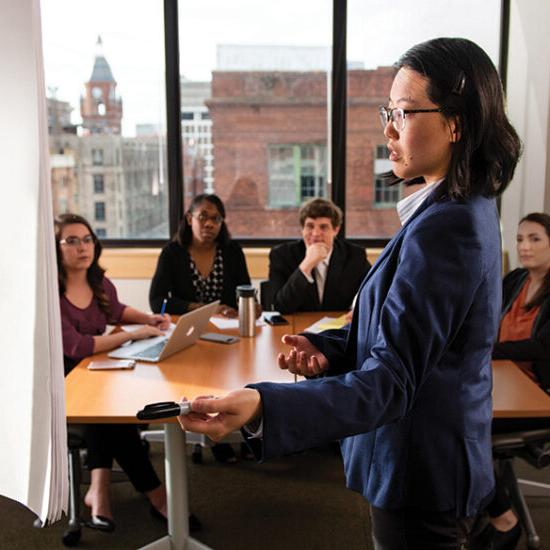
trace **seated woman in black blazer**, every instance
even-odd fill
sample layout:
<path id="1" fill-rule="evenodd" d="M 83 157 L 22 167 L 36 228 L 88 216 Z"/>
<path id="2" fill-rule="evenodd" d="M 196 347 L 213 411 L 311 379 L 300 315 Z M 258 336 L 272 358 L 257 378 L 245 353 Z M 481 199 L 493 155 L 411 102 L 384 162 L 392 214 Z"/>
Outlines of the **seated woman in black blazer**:
<path id="1" fill-rule="evenodd" d="M 550 215 L 543 213 L 530 213 L 519 222 L 517 234 L 517 252 L 522 268 L 516 269 L 506 275 L 503 282 L 503 294 L 502 315 L 498 340 L 493 349 L 493 359 L 510 359 L 546 391 L 550 392 Z M 521 527 L 511 507 L 511 502 L 505 488 L 505 484 L 497 477 L 495 495 L 488 508 L 490 520 L 489 531 L 491 531 L 494 549 L 514 549 L 521 534 Z M 493 419 L 493 433 L 505 433 L 546 428 L 550 427 L 550 418 L 532 418 L 510 419 Z"/>
<path id="2" fill-rule="evenodd" d="M 225 208 L 220 198 L 213 194 L 200 194 L 194 198 L 173 240 L 162 249 L 152 281 L 149 296 L 150 305 L 153 312 L 160 312 L 164 300 L 167 300 L 165 312 L 172 314 L 183 314 L 220 298 L 219 313 L 227 317 L 237 317 L 236 286 L 244 284 L 251 284 L 243 251 L 237 243 L 231 240 L 225 221 Z M 223 462 L 235 462 L 236 458 L 230 444 L 221 444 L 212 448 L 215 458 Z M 258 303 L 257 312 L 258 316 L 261 310 Z"/>

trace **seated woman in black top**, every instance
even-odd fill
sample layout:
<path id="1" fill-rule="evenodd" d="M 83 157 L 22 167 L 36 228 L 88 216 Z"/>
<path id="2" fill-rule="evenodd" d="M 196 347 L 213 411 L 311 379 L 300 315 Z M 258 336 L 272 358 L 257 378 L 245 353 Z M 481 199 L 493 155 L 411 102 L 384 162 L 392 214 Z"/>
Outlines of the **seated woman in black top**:
<path id="1" fill-rule="evenodd" d="M 251 284 L 242 248 L 231 239 L 225 221 L 225 207 L 217 195 L 201 194 L 194 198 L 173 240 L 165 246 L 160 255 L 149 293 L 149 300 L 152 311 L 160 312 L 163 301 L 167 299 L 166 312 L 172 314 L 182 314 L 218 299 L 222 301 L 218 312 L 226 316 L 237 316 L 235 288 L 242 284 Z"/>
<path id="2" fill-rule="evenodd" d="M 493 349 L 493 359 L 510 359 L 546 391 L 550 391 L 550 216 L 544 213 L 530 213 L 520 221 L 517 233 L 517 252 L 522 268 L 514 270 L 506 275 L 503 282 L 503 296 L 502 315 L 498 340 Z M 488 509 L 494 549 L 514 549 L 521 534 L 521 528 L 515 515 L 511 508 L 511 503 L 503 481 L 497 475 L 496 480 L 495 495 Z M 550 427 L 550 418 L 499 418 L 493 420 L 493 433 L 507 433 L 518 431 L 541 429 Z"/>
<path id="3" fill-rule="evenodd" d="M 219 313 L 227 317 L 237 317 L 236 286 L 243 284 L 251 284 L 243 251 L 237 243 L 231 240 L 225 221 L 225 208 L 220 198 L 212 194 L 200 194 L 194 198 L 173 240 L 165 246 L 160 255 L 149 293 L 150 306 L 153 312 L 159 312 L 165 299 L 167 300 L 165 312 L 172 314 L 183 314 L 220 298 Z M 215 445 L 212 450 L 216 459 L 222 462 L 235 462 L 236 458 L 230 444 Z M 257 316 L 262 311 L 257 304 Z M 246 446 L 242 451 L 248 454 Z"/>

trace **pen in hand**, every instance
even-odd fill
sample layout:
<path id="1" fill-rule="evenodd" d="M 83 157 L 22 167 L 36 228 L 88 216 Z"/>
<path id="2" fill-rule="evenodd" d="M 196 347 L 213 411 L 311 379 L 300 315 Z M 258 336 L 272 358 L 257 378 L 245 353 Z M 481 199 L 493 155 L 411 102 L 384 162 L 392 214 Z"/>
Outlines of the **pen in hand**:
<path id="1" fill-rule="evenodd" d="M 167 303 L 167 299 L 166 297 L 163 301 L 160 312 L 160 315 L 164 315 L 165 313 Z"/>

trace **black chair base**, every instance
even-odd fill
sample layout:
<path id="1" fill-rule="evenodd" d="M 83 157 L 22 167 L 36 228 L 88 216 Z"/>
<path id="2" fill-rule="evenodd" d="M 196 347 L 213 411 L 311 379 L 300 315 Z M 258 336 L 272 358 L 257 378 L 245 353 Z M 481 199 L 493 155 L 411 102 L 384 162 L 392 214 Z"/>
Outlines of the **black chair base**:
<path id="1" fill-rule="evenodd" d="M 493 454 L 497 467 L 497 474 L 505 484 L 514 508 L 522 525 L 526 532 L 528 541 L 528 548 L 535 550 L 541 548 L 541 542 L 536 530 L 524 497 L 519 487 L 518 482 L 513 466 L 513 462 L 516 457 L 521 458 L 536 468 L 540 469 L 550 464 L 550 450 L 545 446 L 550 440 L 550 429 L 541 429 L 521 432 L 506 433 L 493 435 Z"/>

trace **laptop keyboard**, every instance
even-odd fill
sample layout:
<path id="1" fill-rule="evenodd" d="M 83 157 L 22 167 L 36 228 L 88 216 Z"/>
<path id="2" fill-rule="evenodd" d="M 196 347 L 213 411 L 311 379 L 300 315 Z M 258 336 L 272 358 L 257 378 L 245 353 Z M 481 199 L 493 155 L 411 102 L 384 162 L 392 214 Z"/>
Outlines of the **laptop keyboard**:
<path id="1" fill-rule="evenodd" d="M 151 346 L 141 351 L 134 354 L 135 357 L 148 358 L 153 359 L 159 356 L 164 348 L 166 344 L 166 340 L 163 340 L 154 345 Z"/>

